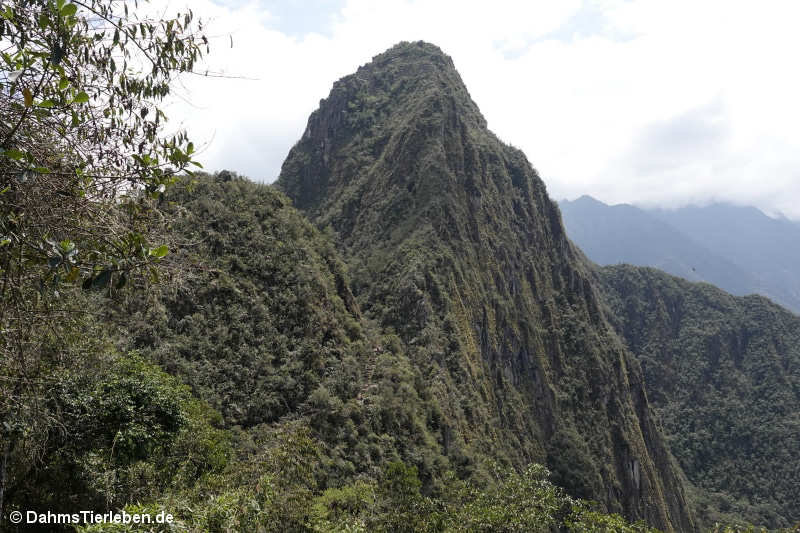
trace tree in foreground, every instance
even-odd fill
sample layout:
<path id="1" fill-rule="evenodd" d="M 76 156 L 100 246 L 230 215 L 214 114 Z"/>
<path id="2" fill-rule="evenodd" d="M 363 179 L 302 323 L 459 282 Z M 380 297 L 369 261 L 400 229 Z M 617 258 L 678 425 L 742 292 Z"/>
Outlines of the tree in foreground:
<path id="1" fill-rule="evenodd" d="M 207 41 L 191 11 L 168 18 L 151 19 L 138 15 L 139 3 L 110 0 L 17 0 L 0 4 L 0 518 L 15 476 L 25 476 L 46 458 L 45 446 L 54 432 L 65 431 L 57 392 L 60 379 L 81 365 L 92 365 L 88 355 L 102 352 L 88 327 L 85 312 L 93 307 L 78 289 L 120 290 L 135 273 L 143 272 L 168 251 L 165 246 L 151 245 L 146 237 L 153 206 L 176 175 L 191 167 L 193 148 L 185 133 L 165 131 L 166 116 L 158 106 L 170 92 L 170 84 L 180 73 L 191 72 L 207 48 Z"/>

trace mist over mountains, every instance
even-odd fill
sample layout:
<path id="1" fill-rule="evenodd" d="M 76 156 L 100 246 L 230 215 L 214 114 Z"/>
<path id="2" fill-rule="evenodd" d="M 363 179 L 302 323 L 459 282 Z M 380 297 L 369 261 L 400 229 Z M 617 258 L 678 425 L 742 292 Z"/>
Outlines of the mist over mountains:
<path id="1" fill-rule="evenodd" d="M 645 209 L 625 204 L 609 206 L 589 196 L 583 196 L 573 201 L 559 202 L 568 235 L 592 260 L 601 265 L 624 263 L 642 266 L 651 266 L 688 280 L 708 282 L 736 295 L 761 294 L 795 312 L 800 312 L 800 224 L 789 220 L 772 218 L 755 208 L 718 204 L 701 207 L 693 206 L 676 209 Z"/>

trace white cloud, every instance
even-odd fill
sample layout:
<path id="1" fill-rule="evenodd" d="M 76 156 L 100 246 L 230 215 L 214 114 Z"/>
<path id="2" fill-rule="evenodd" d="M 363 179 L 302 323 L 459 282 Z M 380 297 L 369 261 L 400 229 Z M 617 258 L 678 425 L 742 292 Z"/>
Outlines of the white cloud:
<path id="1" fill-rule="evenodd" d="M 331 11 L 327 29 L 298 36 L 280 25 L 293 22 L 271 14 L 259 3 L 236 1 L 236 8 L 199 0 L 190 4 L 195 13 L 211 19 L 212 53 L 206 60 L 212 69 L 258 80 L 187 78 L 185 95 L 197 108 L 176 102 L 170 115 L 181 120 L 197 138 L 211 142 L 202 156 L 210 169 L 232 168 L 261 181 L 273 181 L 291 145 L 301 136 L 307 117 L 334 82 L 398 41 L 423 39 L 435 43 L 450 55 L 491 127 L 504 140 L 522 148 L 540 172 L 554 198 L 592 194 L 605 201 L 669 205 L 720 200 L 751 204 L 800 219 L 800 137 L 796 132 L 800 117 L 800 71 L 794 68 L 800 37 L 794 26 L 800 18 L 800 3 L 790 2 L 675 1 L 613 0 L 542 2 L 427 0 L 346 0 L 340 9 Z"/>

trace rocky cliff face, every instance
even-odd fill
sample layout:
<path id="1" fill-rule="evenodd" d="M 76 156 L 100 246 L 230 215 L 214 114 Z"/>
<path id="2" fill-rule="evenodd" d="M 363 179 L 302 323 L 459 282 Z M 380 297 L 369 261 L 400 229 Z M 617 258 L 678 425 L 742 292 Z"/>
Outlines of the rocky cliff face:
<path id="1" fill-rule="evenodd" d="M 334 84 L 332 91 L 311 116 L 306 131 L 285 162 L 278 184 L 318 226 L 333 229 L 350 268 L 354 292 L 365 315 L 401 338 L 410 357 L 425 378 L 424 388 L 440 404 L 444 416 L 430 425 L 446 458 L 461 476 L 476 475 L 488 459 L 522 465 L 534 461 L 548 463 L 556 481 L 577 496 L 588 497 L 631 518 L 642 518 L 661 529 L 687 531 L 694 529 L 677 470 L 651 413 L 639 365 L 608 325 L 583 256 L 567 241 L 557 207 L 548 197 L 542 180 L 521 152 L 500 142 L 488 129 L 448 56 L 426 43 L 403 43 L 374 58 L 372 62 Z"/>

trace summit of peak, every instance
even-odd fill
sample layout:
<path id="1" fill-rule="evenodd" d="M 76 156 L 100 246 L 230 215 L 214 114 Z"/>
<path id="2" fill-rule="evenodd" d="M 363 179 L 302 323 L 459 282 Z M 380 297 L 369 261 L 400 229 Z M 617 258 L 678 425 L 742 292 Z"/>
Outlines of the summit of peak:
<path id="1" fill-rule="evenodd" d="M 468 93 L 455 67 L 452 58 L 443 52 L 438 46 L 422 41 L 410 42 L 404 41 L 375 56 L 367 63 L 359 67 L 356 72 L 335 82 L 331 94 L 342 91 L 352 92 L 365 91 L 372 92 L 391 89 L 393 96 L 413 94 L 419 90 L 434 90 L 439 92 L 462 93 L 468 97 Z"/>
<path id="2" fill-rule="evenodd" d="M 301 209 L 314 209 L 345 189 L 347 184 L 367 177 L 366 169 L 378 163 L 388 174 L 413 176 L 414 172 L 408 172 L 410 163 L 436 159 L 427 152 L 455 153 L 463 143 L 471 144 L 473 137 L 491 136 L 484 118 L 470 96 L 450 57 L 435 45 L 420 41 L 400 43 L 380 54 L 351 74 L 335 82 L 327 98 L 321 100 L 319 108 L 311 114 L 304 134 L 285 162 L 278 183 Z M 388 167 L 398 167 L 390 173 Z"/>
<path id="3" fill-rule="evenodd" d="M 430 62 L 444 66 L 454 68 L 452 59 L 446 54 L 436 45 L 423 41 L 407 42 L 409 41 L 401 41 L 384 52 L 373 57 L 370 64 L 381 65 L 392 61 L 399 60 L 417 62 Z"/>

